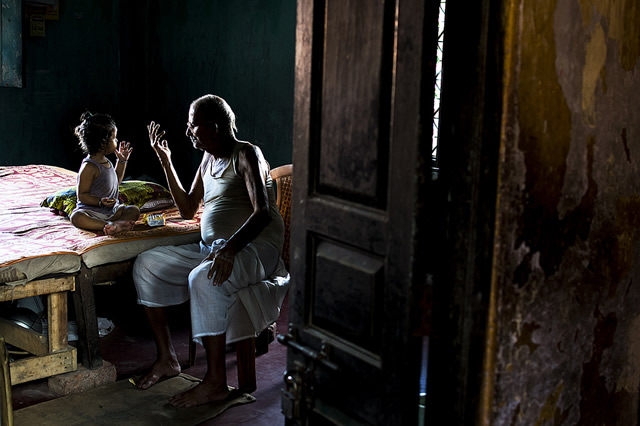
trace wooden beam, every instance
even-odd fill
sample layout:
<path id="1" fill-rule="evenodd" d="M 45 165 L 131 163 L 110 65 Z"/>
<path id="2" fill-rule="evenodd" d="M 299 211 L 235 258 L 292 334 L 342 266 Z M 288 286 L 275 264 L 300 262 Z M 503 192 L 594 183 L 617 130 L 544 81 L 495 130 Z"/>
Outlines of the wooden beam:
<path id="1" fill-rule="evenodd" d="M 41 295 L 66 291 L 71 291 L 75 290 L 75 281 L 73 276 L 68 276 L 64 277 L 40 279 L 40 280 L 31 281 L 23 285 L 17 285 L 13 286 L 5 285 L 0 285 L 0 301 L 12 301 L 18 299 Z"/>
<path id="2" fill-rule="evenodd" d="M 96 285 L 113 282 L 120 278 L 130 276 L 133 268 L 134 259 L 121 262 L 95 266 L 91 270 L 93 280 L 93 284 Z"/>
<path id="3" fill-rule="evenodd" d="M 90 269 L 83 263 L 79 272 L 76 278 L 76 290 L 73 294 L 78 330 L 78 352 L 81 364 L 88 369 L 95 369 L 100 368 L 103 364 L 100 345 L 97 318 L 93 288 L 93 283 L 95 282 L 94 271 Z"/>
<path id="4" fill-rule="evenodd" d="M 65 350 L 41 356 L 36 356 L 18 360 L 10 363 L 11 381 L 12 385 L 48 377 L 55 375 L 77 370 L 77 362 L 76 349 L 69 345 Z"/>
<path id="5" fill-rule="evenodd" d="M 12 394 L 8 357 L 4 338 L 0 335 L 0 385 L 1 401 L 0 424 L 3 425 L 7 425 L 11 426 L 13 423 Z"/>
<path id="6" fill-rule="evenodd" d="M 49 351 L 46 337 L 34 331 L 20 326 L 6 319 L 0 318 L 0 335 L 4 336 L 6 342 L 10 344 L 26 351 L 32 354 L 39 355 L 46 355 Z"/>
<path id="7" fill-rule="evenodd" d="M 52 293 L 47 296 L 48 306 L 48 352 L 55 352 L 63 349 L 67 347 L 68 341 L 67 295 L 65 292 L 64 292 L 60 293 Z"/>

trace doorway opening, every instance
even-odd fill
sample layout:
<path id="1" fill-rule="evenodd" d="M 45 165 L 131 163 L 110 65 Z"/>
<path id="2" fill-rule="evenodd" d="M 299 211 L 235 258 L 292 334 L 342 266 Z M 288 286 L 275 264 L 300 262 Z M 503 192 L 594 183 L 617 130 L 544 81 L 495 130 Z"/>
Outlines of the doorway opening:
<path id="1" fill-rule="evenodd" d="M 436 56 L 435 61 L 435 76 L 433 96 L 433 114 L 431 144 L 431 179 L 435 181 L 438 179 L 439 165 L 438 161 L 440 109 L 441 89 L 443 65 L 444 37 L 445 16 L 446 8 L 446 0 L 440 0 L 438 11 Z M 422 339 L 422 353 L 420 381 L 419 425 L 425 425 L 425 415 L 427 400 L 427 374 L 429 346 L 429 337 L 427 332 Z M 432 277 L 429 273 L 427 277 L 428 286 L 432 286 Z"/>
<path id="2" fill-rule="evenodd" d="M 443 58 L 444 38 L 445 11 L 446 9 L 446 0 L 441 0 L 440 2 L 438 16 L 438 32 L 436 56 L 435 82 L 434 89 L 434 103 L 432 141 L 432 149 L 431 153 L 433 166 L 438 167 L 438 155 L 439 133 L 441 83 L 442 81 Z"/>

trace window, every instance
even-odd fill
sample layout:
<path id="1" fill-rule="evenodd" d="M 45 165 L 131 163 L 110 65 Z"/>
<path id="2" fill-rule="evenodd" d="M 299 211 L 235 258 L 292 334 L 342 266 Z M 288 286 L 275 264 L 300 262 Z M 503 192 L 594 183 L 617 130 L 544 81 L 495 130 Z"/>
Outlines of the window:
<path id="1" fill-rule="evenodd" d="M 0 87 L 22 87 L 22 17 L 21 0 L 0 0 Z"/>
<path id="2" fill-rule="evenodd" d="M 434 95 L 433 133 L 432 136 L 432 162 L 437 165 L 438 151 L 439 131 L 438 133 L 439 125 L 440 90 L 441 84 L 443 47 L 444 31 L 446 0 L 441 0 L 440 2 L 438 24 L 438 35 L 436 67 L 436 75 Z"/>

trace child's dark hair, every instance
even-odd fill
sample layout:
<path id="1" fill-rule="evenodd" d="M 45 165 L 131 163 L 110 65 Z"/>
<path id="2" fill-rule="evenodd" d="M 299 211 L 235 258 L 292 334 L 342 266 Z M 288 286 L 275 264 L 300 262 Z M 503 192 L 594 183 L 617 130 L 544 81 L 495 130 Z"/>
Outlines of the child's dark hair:
<path id="1" fill-rule="evenodd" d="M 106 148 L 108 140 L 111 136 L 113 131 L 116 127 L 114 120 L 107 114 L 93 114 L 86 110 L 81 117 L 81 123 L 75 129 L 74 134 L 78 137 L 80 146 L 85 154 L 92 155 Z"/>

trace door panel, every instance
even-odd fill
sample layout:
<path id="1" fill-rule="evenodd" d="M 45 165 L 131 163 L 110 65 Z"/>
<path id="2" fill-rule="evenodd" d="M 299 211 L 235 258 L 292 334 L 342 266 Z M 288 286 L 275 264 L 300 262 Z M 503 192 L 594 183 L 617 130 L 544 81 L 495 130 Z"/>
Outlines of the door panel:
<path id="1" fill-rule="evenodd" d="M 318 192 L 349 198 L 355 196 L 360 200 L 375 206 L 384 205 L 386 189 L 384 179 L 380 179 L 384 173 L 384 166 L 378 171 L 378 163 L 385 163 L 388 140 L 390 77 L 393 63 L 386 59 L 390 57 L 393 46 L 393 2 L 369 2 L 364 8 L 359 1 L 328 1 L 325 6 L 325 28 L 322 85 L 321 90 L 323 102 L 320 107 L 320 121 L 321 131 L 314 136 L 319 137 L 320 156 L 316 158 L 319 175 L 317 180 Z"/>
<path id="2" fill-rule="evenodd" d="M 306 199 L 307 229 L 319 234 L 331 236 L 347 243 L 378 254 L 383 255 L 386 251 L 385 238 L 386 227 L 385 222 L 386 216 L 383 212 L 364 209 L 360 206 L 331 198 L 321 198 L 317 196 Z M 357 217 L 358 227 L 346 227 L 342 225 Z"/>
<path id="3" fill-rule="evenodd" d="M 289 347 L 282 406 L 289 424 L 416 424 L 418 417 L 421 339 L 412 335 L 413 293 L 427 281 L 416 265 L 423 262 L 415 236 L 423 224 L 417 207 L 425 193 L 420 187 L 425 175 L 429 176 L 432 104 L 422 102 L 421 83 L 433 70 L 423 69 L 422 52 L 425 16 L 424 2 L 417 0 L 302 0 L 298 1 L 294 127 L 294 175 L 291 244 L 292 289 L 289 295 L 289 331 L 278 338 Z M 426 125 L 421 125 L 421 108 L 427 108 Z M 431 14 L 437 18 L 437 2 Z M 433 31 L 434 50 L 437 32 Z"/>
<path id="4" fill-rule="evenodd" d="M 366 350 L 379 354 L 381 329 L 380 325 L 384 275 L 384 258 L 316 236 L 312 240 L 314 244 L 312 258 L 314 262 L 313 269 L 314 273 L 311 282 L 313 286 L 310 309 L 311 315 L 310 323 L 325 331 L 333 334 L 337 337 L 350 342 Z M 350 305 L 350 309 L 343 308 Z"/>

